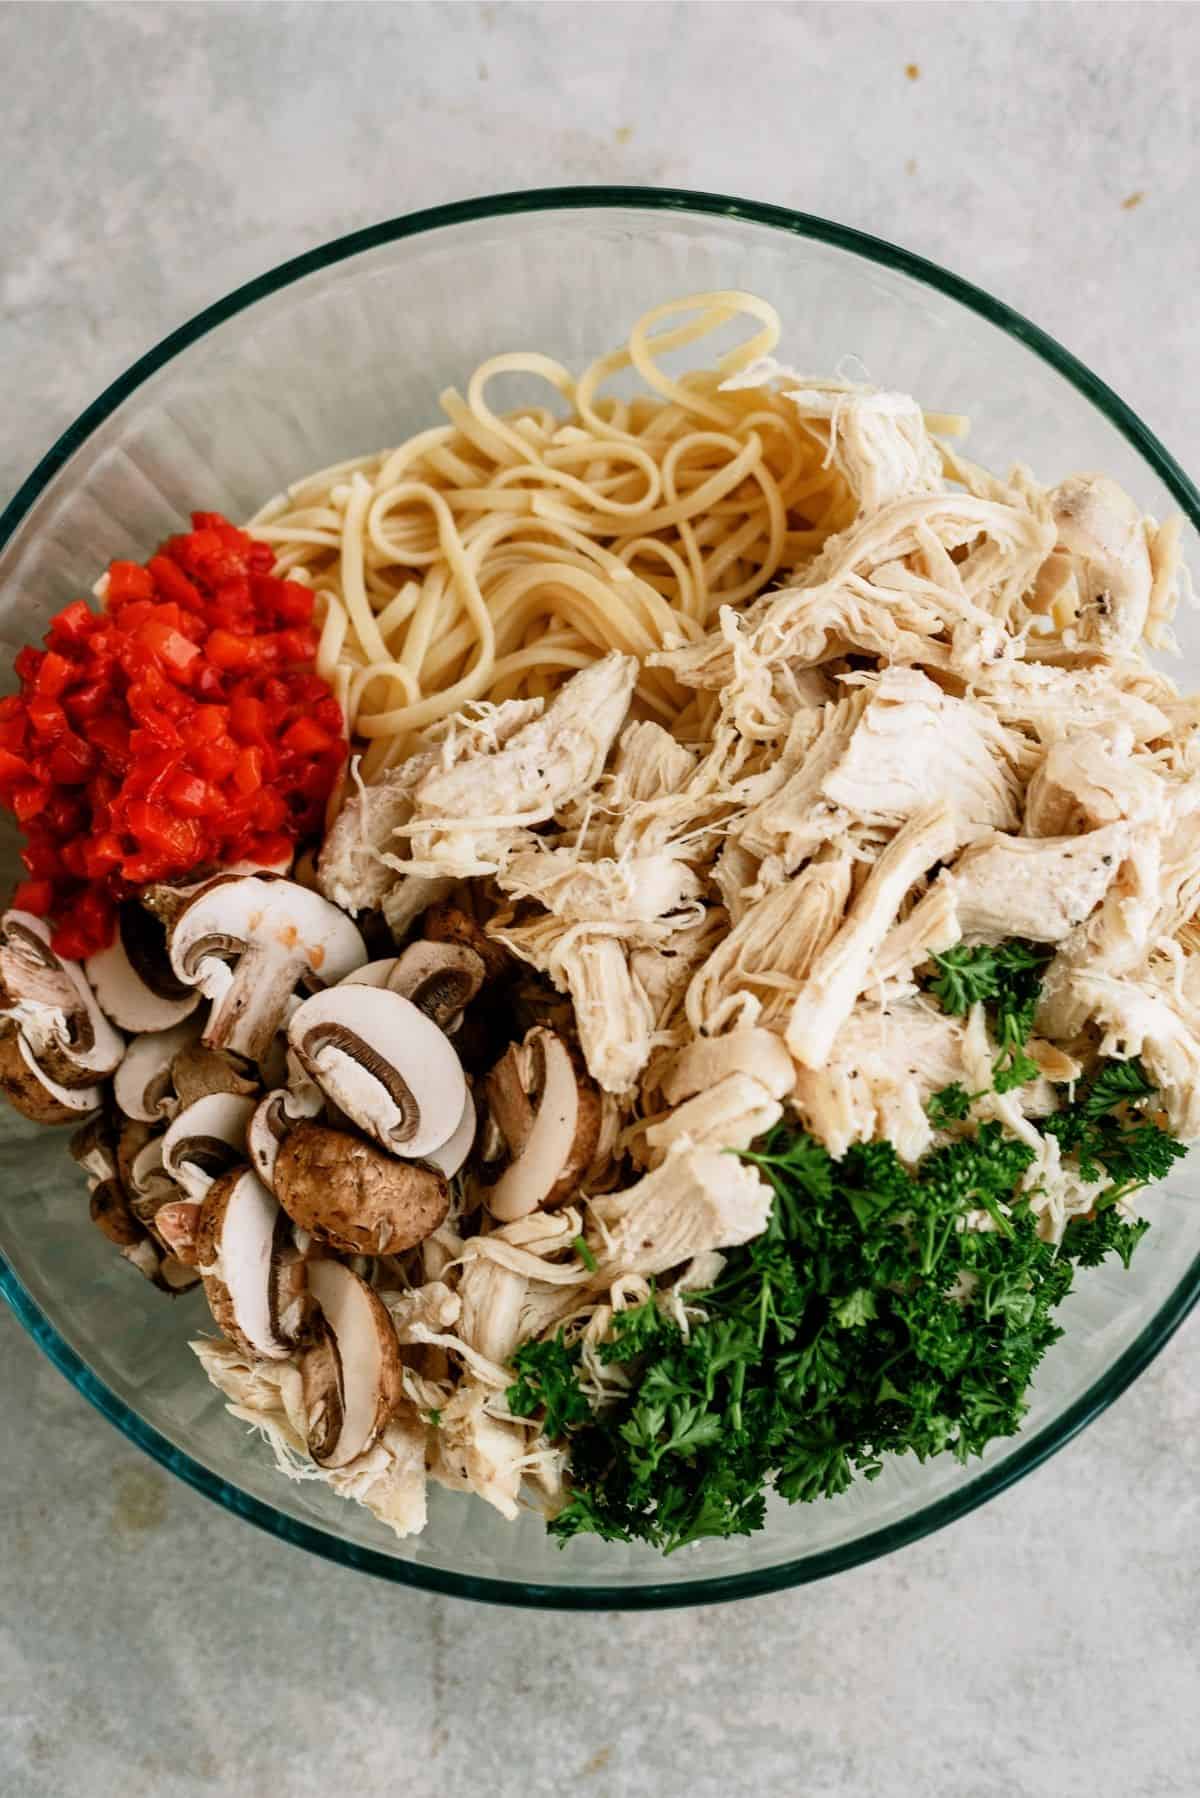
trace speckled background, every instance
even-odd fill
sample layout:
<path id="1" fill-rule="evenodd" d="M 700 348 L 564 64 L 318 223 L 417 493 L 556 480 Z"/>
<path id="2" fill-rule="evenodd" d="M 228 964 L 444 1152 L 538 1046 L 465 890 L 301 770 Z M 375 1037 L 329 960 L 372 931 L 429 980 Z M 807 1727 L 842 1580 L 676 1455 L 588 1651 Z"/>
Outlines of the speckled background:
<path id="1" fill-rule="evenodd" d="M 88 1409 L 6 1315 L 0 1322 L 0 1792 L 7 1798 L 327 1798 L 327 1794 L 687 1795 L 691 1798 L 1191 1798 L 1200 1788 L 1200 1709 L 1197 1673 L 1200 1328 L 1185 1329 L 1133 1390 L 1058 1459 L 1004 1497 L 932 1540 L 828 1584 L 733 1607 L 663 1615 L 572 1617 L 483 1610 L 376 1585 L 276 1544 L 169 1479 Z M 1200 9 L 1182 5 L 8 5 L 0 8 L 0 358 L 0 498 L 7 496 L 65 423 L 140 351 L 209 299 L 288 255 L 386 215 L 498 187 L 623 180 L 712 188 L 808 208 L 896 239 L 959 270 L 1033 316 L 1114 384 L 1193 471 L 1200 466 L 1197 181 Z"/>

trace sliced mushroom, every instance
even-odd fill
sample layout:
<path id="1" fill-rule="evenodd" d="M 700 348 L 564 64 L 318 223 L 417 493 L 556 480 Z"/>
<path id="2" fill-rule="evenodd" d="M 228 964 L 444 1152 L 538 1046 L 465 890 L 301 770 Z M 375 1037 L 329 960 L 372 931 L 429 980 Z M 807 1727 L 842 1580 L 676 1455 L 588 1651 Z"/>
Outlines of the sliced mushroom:
<path id="1" fill-rule="evenodd" d="M 314 995 L 299 1006 L 288 1026 L 289 1041 L 299 1060 L 327 1097 L 355 1123 L 388 1150 L 417 1160 L 450 1139 L 461 1119 L 467 1086 L 461 1065 L 445 1034 L 410 1001 L 390 990 L 345 986 Z"/>
<path id="2" fill-rule="evenodd" d="M 373 1446 L 402 1398 L 400 1355 L 395 1331 L 383 1302 L 367 1283 L 337 1261 L 319 1260 L 308 1263 L 309 1289 L 322 1314 L 315 1345 L 306 1352 L 301 1366 L 309 1452 L 319 1465 L 332 1468 L 347 1466 Z"/>
<path id="3" fill-rule="evenodd" d="M 359 985 L 378 988 L 387 987 L 398 962 L 398 957 L 393 956 L 377 960 L 370 961 L 346 977 L 342 985 Z"/>
<path id="4" fill-rule="evenodd" d="M 106 1238 L 119 1247 L 126 1248 L 142 1243 L 147 1234 L 131 1211 L 125 1190 L 117 1179 L 108 1179 L 97 1184 L 91 1196 L 89 1209 L 92 1221 Z"/>
<path id="5" fill-rule="evenodd" d="M 63 1087 L 88 1087 L 115 1072 L 125 1051 L 124 1039 L 105 1018 L 79 964 L 61 959 L 50 946 L 50 929 L 41 918 L 13 909 L 0 920 L 0 1016 L 11 1018 L 17 1024 L 43 1074 Z"/>
<path id="6" fill-rule="evenodd" d="M 118 909 L 118 933 L 113 943 L 84 962 L 84 973 L 103 1011 L 114 1024 L 133 1034 L 166 1031 L 188 1017 L 198 1006 L 201 995 L 178 980 L 170 967 L 163 924 L 138 901 L 127 901 Z"/>
<path id="7" fill-rule="evenodd" d="M 488 980 L 501 978 L 512 969 L 512 955 L 505 946 L 489 937 L 481 923 L 463 906 L 448 900 L 431 906 L 424 914 L 421 924 L 423 938 L 432 942 L 460 944 L 473 950 L 483 962 Z"/>
<path id="8" fill-rule="evenodd" d="M 118 1109 L 127 1117 L 147 1122 L 159 1121 L 170 1116 L 178 1105 L 178 1096 L 173 1077 L 175 1058 L 197 1040 L 202 1025 L 199 1019 L 190 1017 L 172 1028 L 139 1036 L 131 1042 L 114 1078 L 113 1091 Z"/>
<path id="9" fill-rule="evenodd" d="M 433 1168 L 396 1159 L 357 1136 L 306 1121 L 291 1129 L 279 1148 L 274 1168 L 274 1188 L 279 1202 L 295 1223 L 313 1236 L 346 1253 L 376 1256 L 406 1253 L 446 1221 L 450 1200 L 447 1179 Z"/>
<path id="10" fill-rule="evenodd" d="M 398 958 L 387 983 L 389 989 L 407 998 L 444 1030 L 451 1034 L 461 1022 L 463 1011 L 481 989 L 486 975 L 485 963 L 477 952 L 464 944 L 421 941 L 410 944 Z"/>
<path id="11" fill-rule="evenodd" d="M 153 883 L 142 889 L 139 897 L 141 905 L 163 924 L 167 932 L 189 902 L 216 880 L 259 874 L 275 877 L 287 877 L 292 867 L 291 853 L 271 863 L 238 862 L 223 867 L 216 863 L 210 863 L 179 879 Z"/>
<path id="12" fill-rule="evenodd" d="M 171 1062 L 171 1081 L 180 1108 L 186 1108 L 202 1098 L 220 1093 L 249 1098 L 256 1097 L 261 1091 L 260 1081 L 242 1067 L 226 1052 L 205 1047 L 200 1041 L 193 1041 L 182 1048 Z"/>
<path id="13" fill-rule="evenodd" d="M 477 1115 L 473 1098 L 469 1089 L 465 1097 L 462 1115 L 456 1129 L 448 1140 L 426 1154 L 424 1160 L 443 1174 L 447 1179 L 451 1179 L 459 1172 L 471 1153 L 477 1129 Z"/>
<path id="14" fill-rule="evenodd" d="M 277 1032 L 283 1027 L 298 986 L 307 990 L 338 983 L 368 960 L 361 934 L 349 918 L 321 896 L 285 880 L 257 875 L 215 880 L 187 904 L 170 929 L 171 965 L 180 979 L 199 988 L 214 1002 L 202 1040 L 210 1047 L 226 1049 L 256 1062 L 265 1057 Z"/>
<path id="15" fill-rule="evenodd" d="M 199 1219 L 202 1209 L 202 1201 L 175 1199 L 162 1204 L 154 1214 L 153 1225 L 155 1232 L 169 1252 L 183 1265 L 194 1268 L 197 1264 Z"/>
<path id="16" fill-rule="evenodd" d="M 179 1112 L 162 1139 L 163 1168 L 189 1198 L 202 1199 L 215 1182 L 246 1161 L 246 1131 L 255 1107 L 253 1098 L 217 1092 L 200 1099 Z"/>
<path id="17" fill-rule="evenodd" d="M 106 1179 L 94 1185 L 89 1208 L 92 1221 L 106 1238 L 118 1247 L 122 1257 L 157 1288 L 172 1295 L 177 1295 L 198 1283 L 198 1273 L 173 1251 L 173 1245 L 164 1241 L 161 1249 L 137 1215 L 134 1202 L 118 1179 Z"/>
<path id="18" fill-rule="evenodd" d="M 298 1089 L 280 1088 L 268 1093 L 256 1105 L 247 1129 L 246 1142 L 251 1163 L 262 1180 L 269 1188 L 274 1189 L 274 1170 L 280 1146 L 294 1126 L 303 1120 L 317 1117 L 324 1108 L 323 1096 L 318 1088 L 306 1081 Z"/>
<path id="19" fill-rule="evenodd" d="M 34 1122 L 45 1125 L 77 1124 L 87 1115 L 98 1110 L 103 1102 L 103 1090 L 100 1086 L 64 1087 L 54 1081 L 40 1068 L 22 1034 L 12 1022 L 5 1021 L 0 1027 L 0 1090 L 19 1113 Z"/>
<path id="20" fill-rule="evenodd" d="M 489 1077 L 486 1085 L 489 1107 L 509 1150 L 510 1164 L 483 1197 L 492 1216 L 508 1223 L 540 1207 L 553 1206 L 569 1196 L 592 1161 L 600 1138 L 601 1100 L 568 1044 L 553 1032 L 537 1027 L 529 1032 L 521 1045 L 513 1047 Z"/>
<path id="21" fill-rule="evenodd" d="M 291 1242 L 287 1221 L 272 1195 L 249 1168 L 233 1171 L 214 1183 L 204 1198 L 196 1231 L 195 1254 L 215 1323 L 231 1341 L 250 1355 L 286 1360 L 294 1346 L 303 1322 L 303 1267 Z"/>
<path id="22" fill-rule="evenodd" d="M 93 1190 L 105 1181 L 120 1180 L 116 1129 L 112 1117 L 101 1113 L 76 1130 L 69 1143 L 69 1151 L 72 1157 L 84 1170 L 88 1177 L 89 1188 Z"/>
<path id="23" fill-rule="evenodd" d="M 119 1176 L 135 1213 L 141 1221 L 147 1222 L 161 1203 L 177 1195 L 174 1182 L 163 1166 L 163 1133 L 142 1120 L 126 1119 L 121 1122 L 117 1136 L 116 1152 Z"/>

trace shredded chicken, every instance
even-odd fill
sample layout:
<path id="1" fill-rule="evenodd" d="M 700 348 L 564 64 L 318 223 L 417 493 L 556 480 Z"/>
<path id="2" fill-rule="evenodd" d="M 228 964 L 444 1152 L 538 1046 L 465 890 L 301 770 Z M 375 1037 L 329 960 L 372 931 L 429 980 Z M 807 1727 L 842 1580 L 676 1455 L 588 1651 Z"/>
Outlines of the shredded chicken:
<path id="1" fill-rule="evenodd" d="M 1141 1058 L 1174 1134 L 1200 1138 L 1200 705 L 1147 663 L 1142 645 L 1170 648 L 1172 614 L 1189 587 L 1174 520 L 1159 525 L 1108 477 L 1078 473 L 1045 488 L 1023 467 L 995 476 L 939 442 L 913 399 L 799 376 L 764 360 L 724 384 L 729 392 L 775 384 L 821 451 L 839 498 L 821 533 L 806 530 L 802 497 L 787 516 L 790 571 L 753 601 L 686 624 L 646 658 L 680 707 L 677 733 L 642 716 L 636 658 L 613 652 L 566 679 L 551 698 L 478 705 L 430 730 L 410 757 L 368 789 L 356 781 L 319 859 L 320 890 L 349 911 L 381 913 L 400 945 L 458 880 L 485 879 L 474 916 L 520 967 L 486 1002 L 564 1036 L 594 1107 L 568 1190 L 545 1183 L 545 1205 L 503 1224 L 479 1200 L 485 1177 L 468 1162 L 446 1221 L 411 1253 L 378 1262 L 373 1276 L 401 1350 L 403 1399 L 369 1451 L 348 1467 L 324 1472 L 308 1458 L 300 1359 L 254 1361 L 226 1342 L 192 1345 L 235 1414 L 262 1432 L 290 1476 L 323 1480 L 404 1534 L 422 1527 L 428 1480 L 476 1493 L 508 1518 L 528 1503 L 553 1513 L 569 1488 L 564 1451 L 508 1406 L 520 1346 L 565 1332 L 589 1404 L 618 1401 L 632 1374 L 601 1352 L 615 1315 L 652 1302 L 687 1335 L 729 1252 L 765 1230 L 772 1191 L 738 1154 L 783 1122 L 804 1127 L 838 1159 L 856 1144 L 887 1140 L 909 1165 L 960 1130 L 993 1119 L 1033 1152 L 1024 1189 L 1048 1241 L 1094 1208 L 1103 1183 L 1086 1181 L 1043 1122 L 1103 1057 Z M 1048 946 L 1035 1028 L 1013 1089 L 998 1091 L 999 1023 L 982 1002 L 953 1015 L 934 998 L 931 958 L 1015 938 Z M 515 1149 L 494 1118 L 482 1116 L 482 1161 Z M 935 1106 L 930 1097 L 954 1086 L 970 1120 Z M 708 544 L 703 517 L 688 524 L 700 554 Z M 999 1227 L 980 1209 L 970 1227 Z"/>

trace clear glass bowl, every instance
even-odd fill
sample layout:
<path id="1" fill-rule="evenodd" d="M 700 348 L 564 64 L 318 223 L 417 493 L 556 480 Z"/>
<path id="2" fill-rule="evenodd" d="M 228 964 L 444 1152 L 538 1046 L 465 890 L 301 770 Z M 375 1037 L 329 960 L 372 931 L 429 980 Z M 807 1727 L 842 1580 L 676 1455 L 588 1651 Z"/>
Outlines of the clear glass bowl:
<path id="1" fill-rule="evenodd" d="M 971 454 L 999 469 L 1020 458 L 1049 480 L 1079 469 L 1107 470 L 1159 517 L 1183 509 L 1195 568 L 1200 495 L 1153 435 L 1104 384 L 1033 326 L 976 288 L 904 251 L 818 219 L 733 199 L 656 190 L 590 189 L 531 192 L 443 207 L 363 231 L 291 261 L 212 306 L 141 359 L 72 425 L 28 479 L 0 520 L 0 634 L 11 651 L 39 635 L 53 610 L 90 586 L 110 557 L 144 555 L 195 506 L 244 517 L 287 482 L 310 470 L 401 439 L 436 418 L 438 392 L 496 350 L 534 347 L 577 367 L 619 341 L 638 314 L 665 299 L 692 291 L 739 286 L 767 296 L 784 315 L 786 360 L 822 373 L 855 356 L 874 380 L 972 418 Z M 775 1589 L 836 1572 L 911 1541 L 968 1511 L 1041 1462 L 1130 1384 L 1169 1337 L 1200 1292 L 1200 1202 L 1189 1166 L 1148 1201 L 1154 1225 L 1129 1274 L 1104 1268 L 1083 1276 L 1066 1309 L 1067 1334 L 1040 1370 L 1025 1430 L 974 1465 L 897 1463 L 836 1501 L 773 1510 L 758 1537 L 698 1545 L 671 1558 L 582 1540 L 560 1552 L 533 1515 L 510 1527 L 479 1501 L 435 1491 L 426 1533 L 405 1543 L 319 1485 L 285 1482 L 263 1447 L 227 1415 L 185 1344 L 208 1320 L 200 1297 L 168 1302 L 141 1285 L 87 1222 L 81 1177 L 66 1155 L 65 1133 L 34 1129 L 6 1109 L 0 1115 L 0 1162 L 6 1197 L 0 1212 L 0 1287 L 36 1341 L 92 1403 L 164 1466 L 243 1517 L 309 1550 L 405 1584 L 505 1603 L 607 1608 L 706 1602 Z M 1200 685 L 1200 621 L 1182 617 L 1184 684 Z M 0 836 L 5 880 L 16 872 L 16 837 Z"/>

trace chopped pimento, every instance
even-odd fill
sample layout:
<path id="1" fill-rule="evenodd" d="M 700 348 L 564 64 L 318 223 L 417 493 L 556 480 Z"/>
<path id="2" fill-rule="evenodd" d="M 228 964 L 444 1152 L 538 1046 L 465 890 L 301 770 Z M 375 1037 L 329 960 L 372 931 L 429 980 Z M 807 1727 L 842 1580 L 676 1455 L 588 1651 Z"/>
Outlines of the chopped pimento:
<path id="1" fill-rule="evenodd" d="M 75 599 L 53 619 L 41 649 L 26 646 L 15 659 L 21 692 L 0 701 L 0 802 L 14 813 L 26 835 L 22 857 L 28 876 L 14 894 L 14 905 L 53 921 L 53 949 L 65 958 L 82 959 L 113 940 L 117 903 L 151 882 L 179 878 L 204 865 L 280 861 L 296 841 L 316 833 L 347 752 L 341 709 L 328 685 L 312 671 L 319 635 L 312 621 L 313 595 L 304 585 L 272 575 L 273 552 L 217 514 L 196 512 L 191 532 L 170 538 L 144 565 L 118 560 L 109 565 L 103 613 Z"/>

